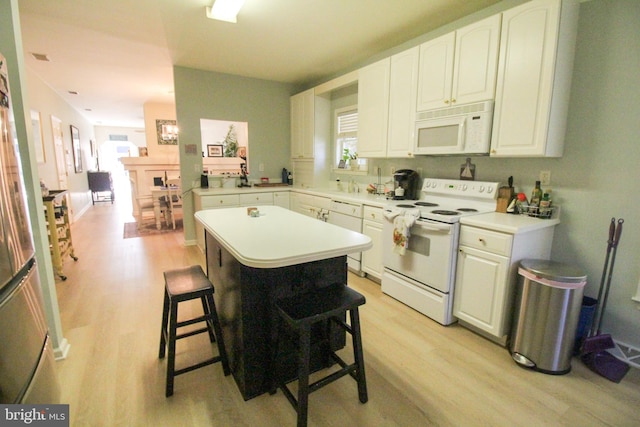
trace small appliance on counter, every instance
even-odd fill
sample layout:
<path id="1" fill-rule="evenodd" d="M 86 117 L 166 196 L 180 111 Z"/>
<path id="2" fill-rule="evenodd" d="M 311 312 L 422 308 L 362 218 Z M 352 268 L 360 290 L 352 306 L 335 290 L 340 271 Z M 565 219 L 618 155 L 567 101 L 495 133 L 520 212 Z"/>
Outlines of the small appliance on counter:
<path id="1" fill-rule="evenodd" d="M 407 169 L 396 170 L 394 174 L 394 200 L 416 200 L 419 198 L 420 184 L 420 178 L 416 171 Z"/>

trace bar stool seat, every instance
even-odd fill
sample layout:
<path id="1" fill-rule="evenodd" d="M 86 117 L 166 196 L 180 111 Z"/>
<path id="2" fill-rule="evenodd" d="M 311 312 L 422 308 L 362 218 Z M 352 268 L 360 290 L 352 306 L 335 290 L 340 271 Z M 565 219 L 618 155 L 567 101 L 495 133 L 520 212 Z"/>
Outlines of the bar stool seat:
<path id="1" fill-rule="evenodd" d="M 168 354 L 166 385 L 166 398 L 173 394 L 174 377 L 178 375 L 221 361 L 225 376 L 230 374 L 228 360 L 222 336 L 222 332 L 213 297 L 214 293 L 214 288 L 200 266 L 197 265 L 164 272 L 165 286 L 163 313 L 159 352 L 159 358 L 164 359 L 167 346 Z M 217 342 L 218 355 L 193 365 L 177 370 L 175 368 L 175 362 L 176 340 L 206 332 L 209 334 L 210 342 Z M 201 299 L 204 315 L 178 322 L 178 303 L 200 298 Z M 178 334 L 176 329 L 205 321 L 205 327 L 180 334 Z"/>
<path id="2" fill-rule="evenodd" d="M 356 380 L 360 402 L 365 404 L 368 400 L 358 307 L 366 302 L 365 297 L 354 290 L 342 284 L 338 283 L 300 295 L 283 299 L 276 302 L 276 308 L 279 315 L 287 326 L 298 335 L 299 341 L 298 368 L 298 394 L 297 399 L 293 396 L 286 383 L 276 376 L 273 387 L 272 394 L 280 388 L 293 406 L 297 413 L 297 426 L 307 426 L 308 402 L 309 394 L 348 374 Z M 311 338 L 311 328 L 321 322 L 325 322 L 327 326 L 323 326 L 322 346 L 326 349 L 332 359 L 340 365 L 341 369 L 326 376 L 309 385 Z M 354 363 L 348 364 L 333 351 L 330 346 L 330 326 L 332 322 L 351 334 L 354 354 Z M 344 320 L 347 311 L 350 316 L 350 326 Z M 276 360 L 276 373 L 278 361 Z"/>

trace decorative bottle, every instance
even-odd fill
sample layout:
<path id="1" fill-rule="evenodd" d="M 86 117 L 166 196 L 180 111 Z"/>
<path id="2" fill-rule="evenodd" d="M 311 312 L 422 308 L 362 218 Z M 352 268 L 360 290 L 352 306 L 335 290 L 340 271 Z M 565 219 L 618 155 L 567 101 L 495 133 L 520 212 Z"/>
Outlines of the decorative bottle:
<path id="1" fill-rule="evenodd" d="M 529 211 L 533 216 L 537 216 L 539 207 L 543 194 L 540 186 L 541 182 L 536 180 L 535 184 L 535 188 L 533 189 L 531 197 L 529 201 Z"/>

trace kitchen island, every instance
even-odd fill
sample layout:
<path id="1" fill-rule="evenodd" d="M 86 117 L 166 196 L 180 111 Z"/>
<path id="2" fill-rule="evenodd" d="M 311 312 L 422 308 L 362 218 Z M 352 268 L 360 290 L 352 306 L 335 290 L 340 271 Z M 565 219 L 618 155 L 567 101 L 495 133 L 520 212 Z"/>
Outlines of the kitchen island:
<path id="1" fill-rule="evenodd" d="M 277 352 L 285 367 L 281 374 L 294 379 L 296 374 L 294 350 L 285 344 L 276 350 L 272 344 L 277 331 L 275 327 L 277 316 L 273 305 L 278 299 L 302 293 L 314 288 L 322 288 L 337 282 L 347 284 L 347 254 L 367 250 L 373 245 L 371 239 L 365 235 L 322 222 L 277 206 L 259 206 L 259 216 L 248 216 L 246 207 L 197 211 L 195 217 L 205 230 L 207 274 L 215 288 L 215 299 L 232 372 L 244 399 L 250 399 L 269 390 L 272 361 Z M 332 348 L 337 349 L 344 345 L 344 333 L 337 328 L 331 335 Z M 312 358 L 312 368 L 319 369 L 332 363 L 320 352 L 316 352 L 317 357 Z"/>

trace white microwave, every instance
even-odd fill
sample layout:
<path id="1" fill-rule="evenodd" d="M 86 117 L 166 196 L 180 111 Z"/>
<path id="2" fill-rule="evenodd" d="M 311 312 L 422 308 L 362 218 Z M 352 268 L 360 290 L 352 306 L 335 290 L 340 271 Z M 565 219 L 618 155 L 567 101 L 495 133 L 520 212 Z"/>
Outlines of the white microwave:
<path id="1" fill-rule="evenodd" d="M 469 154 L 489 154 L 493 111 L 493 101 L 483 101 L 483 102 L 436 110 L 425 111 L 416 113 L 414 155 L 446 155 Z"/>

